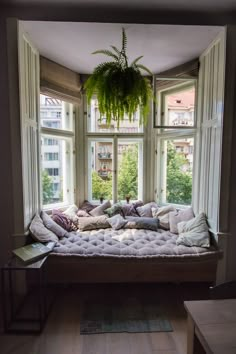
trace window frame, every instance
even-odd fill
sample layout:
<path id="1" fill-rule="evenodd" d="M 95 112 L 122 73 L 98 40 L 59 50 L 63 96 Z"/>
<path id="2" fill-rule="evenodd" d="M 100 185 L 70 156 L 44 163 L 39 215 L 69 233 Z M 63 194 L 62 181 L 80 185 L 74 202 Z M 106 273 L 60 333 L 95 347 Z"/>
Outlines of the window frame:
<path id="1" fill-rule="evenodd" d="M 156 101 L 153 102 L 155 115 L 153 120 L 154 124 L 153 126 L 156 130 L 155 144 L 156 150 L 155 148 L 156 153 L 155 180 L 156 181 L 155 192 L 157 202 L 161 205 L 173 205 L 177 208 L 183 209 L 189 207 L 189 205 L 181 204 L 169 203 L 163 200 L 163 178 L 164 170 L 163 166 L 164 162 L 163 160 L 162 147 L 163 141 L 168 140 L 177 140 L 183 138 L 193 138 L 194 142 L 193 160 L 192 181 L 192 200 L 190 205 L 193 205 L 195 196 L 194 195 L 194 185 L 196 176 L 196 164 L 197 150 L 196 146 L 198 129 L 197 118 L 197 94 L 198 80 L 193 78 L 166 78 L 155 76 L 156 80 L 174 80 L 178 81 L 182 80 L 186 83 L 178 84 L 174 87 L 161 90 L 157 91 L 156 84 L 154 89 L 155 93 Z M 165 96 L 168 94 L 177 92 L 183 87 L 192 87 L 194 82 L 195 92 L 194 122 L 194 126 L 169 126 L 161 124 L 156 126 L 157 117 L 159 114 L 159 122 L 160 120 L 163 102 L 165 102 Z M 161 102 L 158 106 L 157 102 Z"/>
<path id="2" fill-rule="evenodd" d="M 41 157 L 40 162 L 40 185 L 41 205 L 41 209 L 46 211 L 50 211 L 55 208 L 65 208 L 75 202 L 75 177 L 76 173 L 75 162 L 75 109 L 74 105 L 68 102 L 62 101 L 65 103 L 63 108 L 64 114 L 71 114 L 71 129 L 69 130 L 62 129 L 56 128 L 51 128 L 41 125 L 41 116 L 39 122 L 39 140 L 44 139 L 61 139 L 65 141 L 67 145 L 69 160 L 67 158 L 66 164 L 68 164 L 68 172 L 67 177 L 66 188 L 68 197 L 66 201 L 55 203 L 48 204 L 44 205 L 42 195 L 42 182 L 41 177 L 43 169 L 42 162 L 42 144 L 40 144 L 40 153 L 39 151 Z M 39 93 L 43 95 L 43 93 Z M 39 109 L 40 112 L 40 106 Z"/>
<path id="3" fill-rule="evenodd" d="M 85 184 L 85 194 L 84 192 L 85 199 L 95 202 L 91 198 L 91 189 L 89 183 L 89 152 L 89 142 L 97 139 L 101 141 L 104 139 L 103 141 L 107 139 L 113 139 L 113 181 L 112 192 L 113 198 L 112 202 L 115 203 L 118 201 L 118 181 L 117 183 L 118 176 L 117 172 L 118 166 L 118 142 L 120 139 L 130 141 L 142 141 L 142 164 L 143 168 L 142 179 L 142 187 L 138 186 L 138 189 L 142 191 L 142 195 L 137 196 L 142 200 L 146 199 L 145 198 L 145 186 L 147 182 L 147 175 L 146 170 L 144 167 L 144 163 L 146 154 L 147 146 L 146 148 L 147 140 L 147 135 L 148 129 L 152 124 L 152 119 L 148 120 L 147 126 L 143 126 L 142 132 L 129 133 L 115 132 L 93 132 L 89 131 L 88 121 L 88 117 L 89 105 L 85 93 L 84 98 L 84 115 L 85 119 L 84 123 L 85 141 L 85 147 L 86 145 L 85 154 Z"/>

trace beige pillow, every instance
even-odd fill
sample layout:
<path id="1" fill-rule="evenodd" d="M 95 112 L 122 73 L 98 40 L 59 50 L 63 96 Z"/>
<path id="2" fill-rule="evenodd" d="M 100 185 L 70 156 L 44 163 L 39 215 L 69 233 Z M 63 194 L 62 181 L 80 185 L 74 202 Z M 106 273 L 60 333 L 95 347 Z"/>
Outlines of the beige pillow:
<path id="1" fill-rule="evenodd" d="M 29 229 L 33 238 L 37 241 L 42 243 L 52 241 L 57 242 L 58 240 L 58 238 L 53 232 L 46 228 L 43 222 L 43 221 L 38 214 L 36 214 L 33 219 L 30 225 Z"/>
<path id="2" fill-rule="evenodd" d="M 104 210 L 105 210 L 111 207 L 111 204 L 109 200 L 107 201 L 106 201 L 102 204 L 98 206 L 89 212 L 90 214 L 91 215 L 95 217 L 98 216 L 104 215 Z"/>
<path id="3" fill-rule="evenodd" d="M 101 215 L 103 216 L 91 217 L 81 217 L 80 216 L 78 225 L 80 231 L 84 231 L 88 230 L 99 229 L 110 228 L 110 224 L 107 221 L 108 217 L 105 215 Z"/>
<path id="4" fill-rule="evenodd" d="M 200 213 L 198 216 L 186 222 L 182 222 L 178 223 L 178 228 L 179 236 L 176 241 L 176 244 L 179 245 L 191 246 L 206 247 L 206 248 L 210 247 L 210 237 L 207 224 L 206 217 L 204 213 Z"/>
<path id="5" fill-rule="evenodd" d="M 173 211 L 176 211 L 175 207 L 171 206 L 173 205 L 170 205 L 166 206 L 158 208 L 152 208 L 152 214 L 153 218 L 158 218 L 159 220 L 159 224 L 160 228 L 166 229 L 167 231 L 170 227 L 169 222 L 169 213 Z"/>
<path id="6" fill-rule="evenodd" d="M 182 210 L 170 212 L 169 215 L 170 232 L 177 234 L 178 234 L 178 226 L 177 228 L 178 223 L 185 221 L 188 221 L 194 218 L 194 215 L 192 207 L 190 207 Z"/>

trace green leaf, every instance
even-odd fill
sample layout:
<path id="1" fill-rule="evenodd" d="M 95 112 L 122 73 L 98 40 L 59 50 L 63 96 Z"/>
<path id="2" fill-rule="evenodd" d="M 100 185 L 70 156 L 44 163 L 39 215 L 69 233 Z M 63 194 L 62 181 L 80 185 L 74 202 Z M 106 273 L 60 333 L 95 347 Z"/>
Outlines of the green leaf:
<path id="1" fill-rule="evenodd" d="M 143 55 L 141 56 L 140 56 L 133 61 L 130 65 L 130 66 L 134 66 L 142 57 L 143 59 Z"/>
<path id="2" fill-rule="evenodd" d="M 116 60 L 119 60 L 119 57 L 112 52 L 108 50 L 98 50 L 92 53 L 93 54 L 101 54 L 106 55 L 112 57 Z"/>
<path id="3" fill-rule="evenodd" d="M 147 67 L 141 64 L 137 64 L 136 67 L 145 71 L 151 75 L 152 77 L 153 74 Z"/>

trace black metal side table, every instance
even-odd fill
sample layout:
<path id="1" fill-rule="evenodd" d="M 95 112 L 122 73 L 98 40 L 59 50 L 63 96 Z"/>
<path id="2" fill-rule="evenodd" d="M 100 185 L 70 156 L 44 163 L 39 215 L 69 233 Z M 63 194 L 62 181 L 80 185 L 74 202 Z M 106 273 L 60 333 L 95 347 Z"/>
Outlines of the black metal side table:
<path id="1" fill-rule="evenodd" d="M 6 333 L 40 333 L 42 330 L 46 321 L 50 308 L 47 297 L 46 290 L 45 273 L 44 275 L 47 256 L 31 264 L 25 264 L 15 256 L 7 262 L 2 268 L 2 286 L 3 298 L 2 296 L 3 313 L 4 329 Z M 27 290 L 22 299 L 17 301 L 17 298 L 15 288 L 15 283 L 19 277 L 19 273 L 23 275 L 25 274 L 24 279 L 26 284 Z M 27 314 L 27 310 L 26 309 L 30 302 L 30 297 L 31 295 L 32 311 Z M 32 296 L 34 300 L 32 303 Z M 34 316 L 31 315 L 33 311 Z"/>

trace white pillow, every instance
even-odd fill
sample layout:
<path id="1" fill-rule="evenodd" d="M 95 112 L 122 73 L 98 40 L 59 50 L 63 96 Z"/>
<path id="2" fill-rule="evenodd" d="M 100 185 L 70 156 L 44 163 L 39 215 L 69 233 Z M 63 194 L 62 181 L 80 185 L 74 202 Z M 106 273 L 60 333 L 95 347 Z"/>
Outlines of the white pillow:
<path id="1" fill-rule="evenodd" d="M 170 228 L 169 223 L 169 213 L 173 211 L 176 211 L 175 207 L 171 206 L 173 205 L 170 205 L 166 206 L 158 208 L 152 208 L 152 214 L 153 218 L 158 218 L 159 220 L 159 224 L 160 228 L 166 229 L 167 230 Z"/>
<path id="2" fill-rule="evenodd" d="M 198 216 L 186 222 L 181 222 L 177 224 L 178 228 L 179 236 L 176 241 L 176 244 L 179 245 L 191 246 L 206 247 L 206 248 L 210 247 L 210 237 L 207 224 L 206 217 L 204 213 L 200 213 Z"/>
<path id="3" fill-rule="evenodd" d="M 74 226 L 78 226 L 78 224 L 79 218 L 77 214 L 78 210 L 78 207 L 76 205 L 72 205 L 68 207 L 63 213 L 65 215 L 76 225 Z"/>

